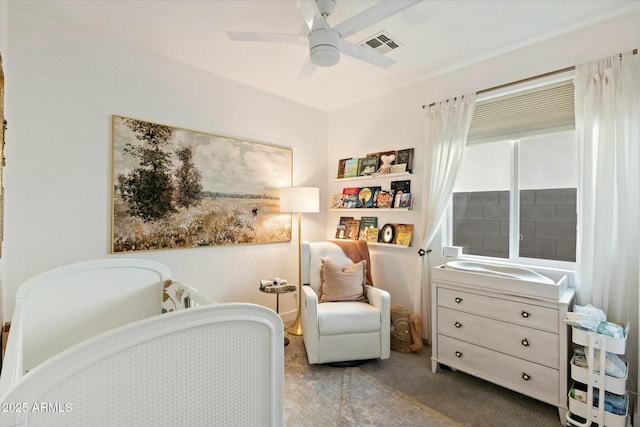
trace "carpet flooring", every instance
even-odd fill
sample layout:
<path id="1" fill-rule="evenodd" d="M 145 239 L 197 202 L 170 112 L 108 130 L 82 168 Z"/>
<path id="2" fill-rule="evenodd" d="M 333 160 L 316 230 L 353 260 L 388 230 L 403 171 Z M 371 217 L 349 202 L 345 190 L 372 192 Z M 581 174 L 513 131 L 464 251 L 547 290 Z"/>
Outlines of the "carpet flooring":
<path id="1" fill-rule="evenodd" d="M 561 425 L 557 408 L 460 372 L 440 369 L 435 375 L 431 371 L 431 349 L 427 346 L 417 353 L 400 353 L 392 351 L 390 360 L 373 360 L 354 368 L 342 368 L 323 365 L 308 365 L 302 337 L 289 336 L 291 342 L 285 349 L 285 427 L 326 426 L 412 426 L 529 427 L 556 427 Z"/>
<path id="2" fill-rule="evenodd" d="M 447 427 L 462 425 L 408 395 L 366 373 L 359 367 L 335 367 L 323 365 L 308 365 L 302 337 L 290 337 L 290 343 L 285 349 L 285 427 L 363 426 L 404 426 Z"/>

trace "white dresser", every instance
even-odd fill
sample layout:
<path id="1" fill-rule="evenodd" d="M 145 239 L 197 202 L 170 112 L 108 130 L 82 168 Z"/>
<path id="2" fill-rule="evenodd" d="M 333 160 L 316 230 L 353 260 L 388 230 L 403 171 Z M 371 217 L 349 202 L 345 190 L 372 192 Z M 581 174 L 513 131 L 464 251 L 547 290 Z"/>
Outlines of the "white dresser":
<path id="1" fill-rule="evenodd" d="M 567 289 L 565 276 L 559 280 L 555 289 L 549 285 L 543 292 L 535 283 L 474 273 L 451 271 L 439 266 L 432 271 L 432 372 L 436 372 L 439 363 L 497 384 L 558 407 L 562 421 L 567 410 L 569 339 L 569 330 L 564 321 L 567 311 L 571 310 L 575 293 L 573 289 Z M 532 292 L 527 292 L 528 287 L 537 288 Z"/>

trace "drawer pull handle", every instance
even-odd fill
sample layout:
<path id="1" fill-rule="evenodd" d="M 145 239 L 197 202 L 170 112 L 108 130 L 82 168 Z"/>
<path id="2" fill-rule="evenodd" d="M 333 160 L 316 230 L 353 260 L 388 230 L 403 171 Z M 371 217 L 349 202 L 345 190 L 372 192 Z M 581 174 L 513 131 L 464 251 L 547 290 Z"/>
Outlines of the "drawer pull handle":
<path id="1" fill-rule="evenodd" d="M 463 301 L 463 299 L 459 297 L 456 297 L 455 300 L 456 303 L 459 304 Z"/>
<path id="2" fill-rule="evenodd" d="M 528 318 L 530 317 L 530 313 L 526 312 L 527 311 L 523 311 L 522 310 L 521 315 L 523 318 Z"/>
<path id="3" fill-rule="evenodd" d="M 463 355 L 464 354 L 458 351 L 455 352 L 456 357 L 461 358 Z"/>
<path id="4" fill-rule="evenodd" d="M 522 379 L 526 381 L 529 381 L 531 378 L 531 376 L 523 372 L 522 375 Z"/>
<path id="5" fill-rule="evenodd" d="M 456 328 L 461 328 L 463 326 L 460 322 L 456 321 L 454 325 L 455 325 Z"/>
<path id="6" fill-rule="evenodd" d="M 530 345 L 526 337 L 525 339 L 523 339 L 521 343 L 522 343 L 523 346 L 528 347 Z"/>

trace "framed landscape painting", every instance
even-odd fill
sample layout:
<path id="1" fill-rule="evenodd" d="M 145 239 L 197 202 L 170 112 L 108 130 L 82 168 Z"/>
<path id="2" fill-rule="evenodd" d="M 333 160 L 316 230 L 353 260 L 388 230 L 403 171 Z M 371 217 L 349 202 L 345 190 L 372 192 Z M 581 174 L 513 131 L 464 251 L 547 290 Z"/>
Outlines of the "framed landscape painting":
<path id="1" fill-rule="evenodd" d="M 291 241 L 291 214 L 279 212 L 279 188 L 292 186 L 292 149 L 210 134 L 113 115 L 112 119 L 113 161 L 112 252 L 122 252 Z"/>

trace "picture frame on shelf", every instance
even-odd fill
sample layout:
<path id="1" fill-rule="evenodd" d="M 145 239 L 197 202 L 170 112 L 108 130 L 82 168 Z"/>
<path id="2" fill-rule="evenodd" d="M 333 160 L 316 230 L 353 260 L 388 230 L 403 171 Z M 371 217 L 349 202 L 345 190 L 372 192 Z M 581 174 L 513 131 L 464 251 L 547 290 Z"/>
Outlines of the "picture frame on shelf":
<path id="1" fill-rule="evenodd" d="M 379 235 L 379 241 L 382 243 L 391 244 L 395 241 L 396 233 L 395 227 L 394 224 L 386 223 L 381 229 Z"/>

